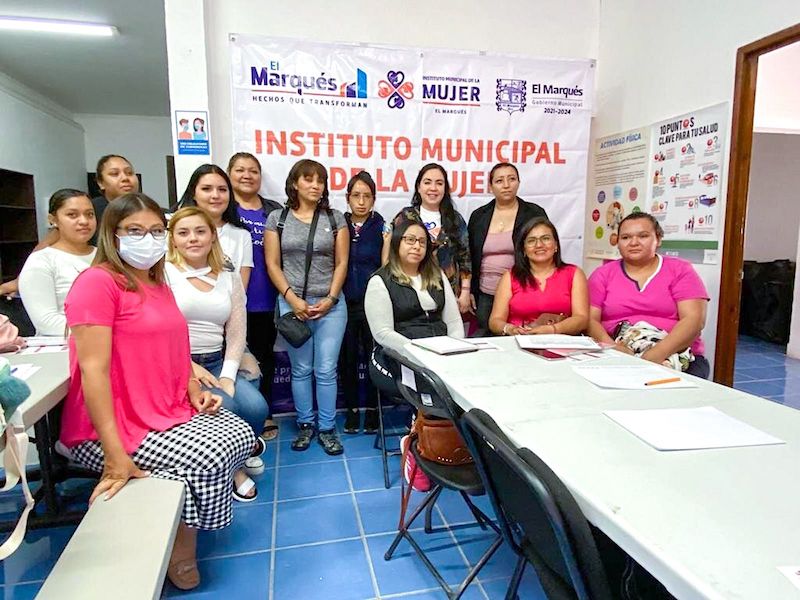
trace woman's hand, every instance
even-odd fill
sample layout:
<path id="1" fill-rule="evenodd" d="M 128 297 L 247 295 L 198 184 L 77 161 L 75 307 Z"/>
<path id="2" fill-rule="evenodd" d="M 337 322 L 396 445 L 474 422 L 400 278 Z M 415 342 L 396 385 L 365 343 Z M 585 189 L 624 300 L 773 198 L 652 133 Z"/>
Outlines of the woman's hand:
<path id="1" fill-rule="evenodd" d="M 143 471 L 137 467 L 128 454 L 120 453 L 119 455 L 109 454 L 105 456 L 103 471 L 99 482 L 95 487 L 89 500 L 90 506 L 97 497 L 104 494 L 104 499 L 108 500 L 114 496 L 118 491 L 122 489 L 129 479 L 134 478 L 145 478 L 151 474 L 147 471 Z"/>
<path id="2" fill-rule="evenodd" d="M 555 331 L 553 325 L 545 324 L 546 325 L 541 325 L 530 327 L 525 328 L 527 333 L 534 335 L 545 335 L 543 334 L 552 335 L 556 332 Z"/>
<path id="3" fill-rule="evenodd" d="M 310 308 L 307 302 L 301 298 L 295 296 L 289 303 L 290 306 L 295 315 L 299 320 L 304 321 L 311 318 L 312 314 L 309 309 Z"/>
<path id="4" fill-rule="evenodd" d="M 617 341 L 613 347 L 613 348 L 619 351 L 627 354 L 633 356 L 635 356 L 635 352 L 626 345 L 618 342 Z"/>
<path id="5" fill-rule="evenodd" d="M 201 384 L 209 388 L 220 387 L 220 381 L 207 370 L 203 367 L 193 362 L 192 363 L 192 369 L 193 377 L 200 381 Z"/>
<path id="6" fill-rule="evenodd" d="M 333 301 L 329 297 L 324 297 L 318 302 L 308 308 L 309 315 L 309 320 L 316 320 L 326 315 L 331 310 L 334 305 Z"/>
<path id="7" fill-rule="evenodd" d="M 222 397 L 207 390 L 204 390 L 198 394 L 190 397 L 190 404 L 201 414 L 216 414 L 222 406 Z"/>
<path id="8" fill-rule="evenodd" d="M 229 396 L 233 397 L 235 393 L 235 382 L 229 378 L 225 377 L 219 379 L 219 385 L 217 386 Z"/>
<path id="9" fill-rule="evenodd" d="M 510 325 L 512 324 L 507 324 L 503 329 L 503 333 L 506 335 L 527 335 L 532 333 L 532 331 L 529 327 Z"/>
<path id="10" fill-rule="evenodd" d="M 461 314 L 473 313 L 473 309 L 472 305 L 471 296 L 468 288 L 462 288 L 457 300 L 458 307 Z"/>

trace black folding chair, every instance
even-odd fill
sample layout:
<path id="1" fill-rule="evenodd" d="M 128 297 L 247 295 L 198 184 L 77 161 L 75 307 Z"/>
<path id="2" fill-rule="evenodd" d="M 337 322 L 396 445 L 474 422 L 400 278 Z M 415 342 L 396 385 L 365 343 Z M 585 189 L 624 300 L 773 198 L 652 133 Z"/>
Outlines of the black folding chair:
<path id="1" fill-rule="evenodd" d="M 412 440 L 408 450 L 413 456 L 419 469 L 430 479 L 432 486 L 425 498 L 409 517 L 400 523 L 397 534 L 384 556 L 385 560 L 390 560 L 400 541 L 405 538 L 451 600 L 457 600 L 504 541 L 496 524 L 474 504 L 470 497 L 483 496 L 485 491 L 475 463 L 460 465 L 446 465 L 425 459 L 420 455 L 416 440 Z M 454 589 L 449 586 L 409 531 L 413 523 L 421 513 L 425 510 L 425 533 L 432 533 L 432 511 L 438 498 L 444 489 L 459 491 L 481 529 L 491 528 L 498 534 L 458 587 Z M 463 413 L 453 401 L 446 387 L 438 376 L 428 369 L 389 349 L 384 349 L 385 355 L 400 367 L 394 374 L 398 389 L 404 398 L 418 411 L 428 417 L 451 420 L 458 426 L 459 416 Z M 416 390 L 402 383 L 401 370 L 403 366 L 411 370 L 416 378 Z"/>
<path id="2" fill-rule="evenodd" d="M 488 414 L 474 408 L 462 417 L 462 429 L 495 511 L 503 538 L 519 558 L 506 595 L 507 600 L 516 596 L 526 563 L 533 565 L 547 598 L 562 600 L 608 600 L 612 598 L 606 573 L 588 523 L 570 492 L 551 469 L 529 449 L 516 449 Z"/>
<path id="3" fill-rule="evenodd" d="M 392 456 L 399 456 L 401 452 L 399 445 L 393 448 L 387 447 L 387 438 L 392 437 L 401 437 L 407 435 L 409 431 L 407 427 L 394 427 L 390 429 L 386 429 L 384 409 L 388 409 L 395 410 L 404 404 L 402 397 L 391 397 L 386 400 L 383 393 L 378 391 L 378 431 L 373 446 L 376 449 L 380 450 L 382 458 L 384 482 L 386 490 L 390 488 L 389 470 L 388 459 Z"/>

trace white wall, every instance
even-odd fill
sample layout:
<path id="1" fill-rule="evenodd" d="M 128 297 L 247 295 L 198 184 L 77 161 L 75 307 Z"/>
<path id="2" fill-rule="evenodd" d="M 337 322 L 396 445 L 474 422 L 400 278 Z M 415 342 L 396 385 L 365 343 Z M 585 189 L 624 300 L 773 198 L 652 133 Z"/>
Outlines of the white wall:
<path id="1" fill-rule="evenodd" d="M 746 260 L 767 261 L 779 259 L 792 259 L 796 257 L 800 225 L 800 194 L 798 190 L 797 174 L 800 163 L 800 135 L 765 133 L 754 133 L 745 234 L 744 256 Z M 800 117 L 800 106 L 796 111 Z"/>
<path id="2" fill-rule="evenodd" d="M 84 164 L 84 135 L 82 127 L 74 121 L 68 111 L 18 82 L 0 73 L 0 168 L 31 174 L 34 178 L 39 236 L 43 236 L 47 228 L 47 211 L 49 196 L 58 189 L 66 187 L 86 189 L 86 178 Z"/>
<path id="3" fill-rule="evenodd" d="M 648 124 L 658 120 L 724 101 L 732 101 L 736 54 L 738 48 L 800 21 L 800 3 L 795 0 L 739 0 L 699 2 L 692 0 L 674 0 L 667 5 L 639 0 L 605 0 L 601 3 L 598 67 L 598 105 L 594 134 L 601 136 Z M 704 336 L 709 357 L 713 360 L 718 309 L 720 265 L 695 265 L 712 296 Z M 723 173 L 722 190 L 727 189 L 727 158 Z M 729 156 L 730 140 L 728 135 L 725 154 Z M 588 261 L 587 267 L 594 268 L 597 261 Z"/>
<path id="4" fill-rule="evenodd" d="M 391 45 L 479 50 L 549 57 L 592 58 L 597 57 L 599 0 L 509 0 L 501 5 L 481 0 L 408 0 L 394 3 L 376 2 L 372 0 L 304 0 L 300 14 L 294 2 L 256 2 L 252 0 L 226 0 L 226 2 L 206 2 L 207 59 L 209 76 L 209 100 L 215 125 L 212 132 L 214 161 L 223 166 L 233 152 L 231 130 L 232 125 L 228 33 L 241 33 L 331 41 L 377 43 Z M 174 3 L 188 0 L 167 0 L 167 7 Z"/>
<path id="5" fill-rule="evenodd" d="M 119 154 L 131 161 L 137 173 L 141 173 L 143 185 L 142 191 L 164 206 L 168 205 L 167 186 L 166 156 L 172 154 L 171 120 L 167 117 L 129 116 L 76 114 L 74 118 L 85 129 L 85 171 L 94 173 L 98 158 L 106 154 Z"/>
<path id="6" fill-rule="evenodd" d="M 754 131 L 771 132 L 800 133 L 800 77 L 796 76 L 800 69 L 800 41 L 763 55 L 759 58 L 756 100 L 754 118 Z"/>

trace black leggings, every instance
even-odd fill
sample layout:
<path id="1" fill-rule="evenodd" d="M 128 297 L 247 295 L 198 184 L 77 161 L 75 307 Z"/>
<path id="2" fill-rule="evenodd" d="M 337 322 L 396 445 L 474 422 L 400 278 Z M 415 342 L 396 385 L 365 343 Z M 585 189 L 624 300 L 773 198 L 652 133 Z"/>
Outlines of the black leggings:
<path id="1" fill-rule="evenodd" d="M 269 410 L 268 415 L 272 415 L 272 386 L 274 378 L 275 361 L 274 354 L 274 346 L 277 334 L 274 321 L 274 311 L 267 312 L 247 312 L 247 342 L 249 351 L 253 354 L 260 364 L 262 375 L 260 390 L 267 402 Z"/>
<path id="2" fill-rule="evenodd" d="M 339 358 L 339 371 L 342 383 L 345 405 L 347 409 L 354 409 L 359 407 L 359 380 L 358 365 L 361 359 L 369 363 L 374 343 L 371 332 L 367 321 L 362 302 L 348 303 L 348 319 Z M 377 390 L 368 376 L 365 381 L 366 387 L 366 408 L 376 408 L 378 403 Z"/>

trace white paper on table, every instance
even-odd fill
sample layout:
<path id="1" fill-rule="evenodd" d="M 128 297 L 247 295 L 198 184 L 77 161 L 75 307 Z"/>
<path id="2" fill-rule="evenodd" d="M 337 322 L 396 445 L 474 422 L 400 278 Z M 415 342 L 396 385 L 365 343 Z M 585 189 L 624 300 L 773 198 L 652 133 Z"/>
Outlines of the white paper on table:
<path id="1" fill-rule="evenodd" d="M 604 411 L 605 415 L 640 439 L 659 450 L 667 451 L 782 444 L 785 442 L 726 414 L 712 406 L 692 408 L 625 410 Z"/>
<path id="2" fill-rule="evenodd" d="M 514 337 L 521 349 L 577 349 L 600 350 L 601 346 L 596 341 L 589 337 L 583 336 L 574 336 L 562 334 L 555 334 L 551 335 L 519 335 Z"/>
<path id="3" fill-rule="evenodd" d="M 31 354 L 42 354 L 53 353 L 68 352 L 68 346 L 63 345 L 61 346 L 37 346 L 25 348 L 19 351 L 18 354 L 26 355 Z"/>
<path id="4" fill-rule="evenodd" d="M 27 380 L 42 367 L 36 365 L 25 363 L 21 364 L 15 364 L 11 366 L 11 374 L 12 376 L 22 380 Z"/>
<path id="5" fill-rule="evenodd" d="M 33 336 L 24 338 L 29 347 L 48 346 L 64 346 L 67 342 L 65 337 L 61 336 Z"/>
<path id="6" fill-rule="evenodd" d="M 800 589 L 800 566 L 783 566 L 776 568 L 791 581 L 794 586 Z"/>
<path id="7" fill-rule="evenodd" d="M 632 365 L 576 365 L 572 367 L 575 373 L 599 387 L 609 389 L 648 390 L 683 388 L 697 388 L 697 384 L 690 380 L 682 378 L 680 372 L 652 364 Z M 662 383 L 655 383 L 676 378 L 678 380 Z"/>
<path id="8" fill-rule="evenodd" d="M 464 340 L 447 336 L 433 336 L 433 337 L 414 339 L 410 343 L 414 345 L 441 355 L 457 354 L 476 351 L 480 348 L 474 344 Z"/>

